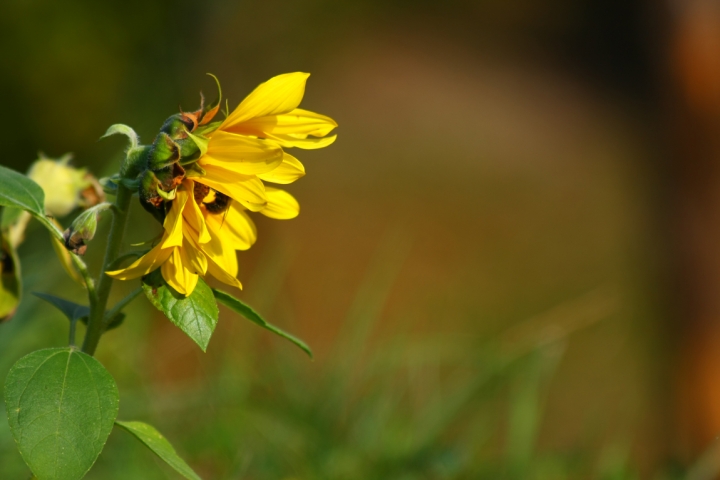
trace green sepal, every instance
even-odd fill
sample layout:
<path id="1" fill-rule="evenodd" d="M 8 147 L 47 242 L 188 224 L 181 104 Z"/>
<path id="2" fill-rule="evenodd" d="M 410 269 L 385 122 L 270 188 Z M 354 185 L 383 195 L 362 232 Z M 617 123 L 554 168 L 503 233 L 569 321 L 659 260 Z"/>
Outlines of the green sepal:
<path id="1" fill-rule="evenodd" d="M 208 148 L 209 139 L 201 135 L 197 135 L 193 134 L 186 130 L 188 136 L 196 145 L 200 152 L 201 157 L 202 156 L 206 155 Z"/>
<path id="2" fill-rule="evenodd" d="M 192 469 L 177 453 L 173 447 L 165 437 L 156 429 L 152 426 L 142 422 L 132 421 L 128 422 L 120 421 L 115 421 L 115 425 L 127 431 L 139 440 L 168 465 L 188 480 L 202 480 Z"/>
<path id="3" fill-rule="evenodd" d="M 170 201 L 175 199 L 177 190 L 176 188 L 166 192 L 160 188 L 160 184 L 156 185 L 156 191 L 160 197 L 164 199 L 166 201 Z"/>
<path id="4" fill-rule="evenodd" d="M 185 174 L 186 178 L 201 177 L 206 175 L 206 171 L 197 163 L 192 163 L 185 166 L 186 170 Z"/>
<path id="5" fill-rule="evenodd" d="M 144 170 L 148 163 L 149 156 L 152 150 L 152 146 L 148 145 L 142 145 L 129 149 L 126 153 L 126 157 L 122 165 L 120 173 L 122 177 L 132 179 L 138 176 Z"/>
<path id="6" fill-rule="evenodd" d="M 180 149 L 180 161 L 181 165 L 185 165 L 196 161 L 201 157 L 201 153 L 197 145 L 193 139 L 188 137 L 175 140 Z"/>
<path id="7" fill-rule="evenodd" d="M 59 310 L 72 322 L 79 320 L 83 322 L 86 326 L 90 314 L 90 310 L 88 306 L 81 305 L 76 303 L 53 295 L 37 292 L 32 292 L 33 295 L 43 300 L 57 308 Z"/>
<path id="8" fill-rule="evenodd" d="M 130 149 L 138 147 L 139 143 L 139 137 L 135 131 L 130 127 L 126 125 L 122 124 L 114 124 L 108 128 L 106 132 L 100 139 L 103 139 L 113 135 L 118 134 L 125 135 L 129 139 L 130 145 Z"/>
<path id="9" fill-rule="evenodd" d="M 139 184 L 138 189 L 139 199 L 141 204 L 145 210 L 152 214 L 155 219 L 161 224 L 163 224 L 165 219 L 166 213 L 164 203 L 157 205 L 151 201 L 157 196 L 156 189 L 159 184 L 159 181 L 156 176 L 155 173 L 150 170 L 146 170 L 142 176 L 137 179 Z"/>
<path id="10" fill-rule="evenodd" d="M 111 177 L 104 177 L 98 180 L 103 190 L 106 194 L 115 196 L 117 195 L 118 187 L 119 183 L 121 180 L 120 176 L 116 174 Z M 133 189 L 132 190 L 137 189 L 137 186 Z"/>
<path id="11" fill-rule="evenodd" d="M 309 346 L 304 342 L 298 338 L 290 334 L 285 332 L 264 320 L 255 310 L 240 300 L 223 291 L 213 288 L 212 291 L 217 301 L 254 323 L 290 341 L 307 353 L 313 359 L 313 354 Z"/>
<path id="12" fill-rule="evenodd" d="M 130 179 L 128 178 L 123 178 L 119 181 L 124 187 L 132 191 L 136 190 L 140 187 L 141 183 L 141 179 L 139 178 Z"/>
<path id="13" fill-rule="evenodd" d="M 206 135 L 215 131 L 216 131 L 223 122 L 224 121 L 217 121 L 208 123 L 208 124 L 197 127 L 194 132 L 197 135 Z"/>
<path id="14" fill-rule="evenodd" d="M 174 114 L 169 117 L 166 120 L 163 124 L 160 130 L 161 134 L 166 134 L 173 139 L 181 138 L 184 130 L 187 128 L 192 128 L 192 122 L 183 121 L 183 114 Z"/>
<path id="15" fill-rule="evenodd" d="M 166 132 L 162 132 L 157 135 L 148 154 L 147 163 L 148 168 L 156 172 L 169 166 L 177 162 L 180 158 L 180 148 L 170 136 Z"/>
<path id="16" fill-rule="evenodd" d="M 40 350 L 29 354 L 19 360 L 10 370 L 5 380 L 4 391 L 6 410 L 11 431 L 21 455 L 36 477 L 42 480 L 78 480 L 85 476 L 100 454 L 111 431 L 118 412 L 119 397 L 117 387 L 112 377 L 96 359 L 71 347 Z"/>
<path id="17" fill-rule="evenodd" d="M 165 282 L 159 269 L 158 269 L 143 277 L 142 287 L 147 297 L 156 308 L 165 314 L 167 318 L 184 332 L 205 351 L 217 324 L 219 313 L 217 305 L 211 289 L 201 278 L 192 293 L 187 297 L 177 292 Z"/>

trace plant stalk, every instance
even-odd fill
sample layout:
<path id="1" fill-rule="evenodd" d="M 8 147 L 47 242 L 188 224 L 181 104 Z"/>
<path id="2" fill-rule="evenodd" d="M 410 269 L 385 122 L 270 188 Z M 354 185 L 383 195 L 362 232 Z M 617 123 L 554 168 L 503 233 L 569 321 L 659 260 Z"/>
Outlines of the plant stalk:
<path id="1" fill-rule="evenodd" d="M 105 273 L 119 255 L 124 235 L 132 195 L 132 191 L 120 184 L 117 193 L 114 205 L 115 209 L 102 268 L 96 288 L 95 295 L 95 302 L 91 302 L 87 331 L 83 344 L 82 351 L 93 356 L 105 328 L 104 318 L 113 279 Z"/>

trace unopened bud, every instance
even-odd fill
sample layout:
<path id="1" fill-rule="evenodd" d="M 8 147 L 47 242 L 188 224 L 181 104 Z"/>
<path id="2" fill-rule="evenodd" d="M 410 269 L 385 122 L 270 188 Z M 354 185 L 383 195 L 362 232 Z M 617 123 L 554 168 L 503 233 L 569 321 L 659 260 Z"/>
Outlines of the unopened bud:
<path id="1" fill-rule="evenodd" d="M 87 248 L 86 242 L 92 241 L 97 228 L 97 223 L 100 213 L 113 206 L 109 203 L 102 203 L 83 212 L 75 219 L 70 227 L 63 234 L 65 248 L 78 255 L 84 255 Z"/>
<path id="2" fill-rule="evenodd" d="M 67 215 L 80 204 L 81 194 L 91 183 L 84 169 L 73 168 L 69 163 L 71 156 L 67 155 L 57 160 L 48 159 L 41 154 L 39 159 L 33 164 L 28 172 L 28 176 L 41 186 L 45 194 L 45 206 L 47 213 L 53 216 L 60 217 Z"/>

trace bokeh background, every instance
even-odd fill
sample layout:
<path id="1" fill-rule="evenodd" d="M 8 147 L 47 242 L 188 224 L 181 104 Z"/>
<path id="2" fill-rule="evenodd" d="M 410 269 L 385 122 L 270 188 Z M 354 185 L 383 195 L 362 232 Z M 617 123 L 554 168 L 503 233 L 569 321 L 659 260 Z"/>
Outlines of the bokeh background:
<path id="1" fill-rule="evenodd" d="M 6 0 L 0 7 L 1 163 L 24 172 L 41 151 L 53 158 L 73 151 L 76 164 L 103 176 L 116 170 L 125 142 L 120 137 L 97 141 L 111 123 L 131 124 L 148 143 L 169 114 L 198 106 L 200 89 L 212 98 L 215 86 L 205 72 L 217 74 L 233 107 L 258 84 L 276 74 L 294 71 L 312 72 L 302 107 L 332 116 L 340 123 L 338 142 L 325 150 L 297 152 L 309 174 L 288 189 L 301 201 L 302 215 L 290 222 L 258 218 L 259 242 L 240 257 L 244 299 L 275 324 L 304 338 L 317 354 L 313 362 L 290 344 L 225 310 L 206 355 L 142 299 L 136 300 L 123 327 L 104 336 L 97 356 L 117 379 L 121 394 L 120 419 L 152 422 L 203 477 L 210 479 L 715 479 L 720 466 L 720 324 L 720 3 L 714 0 L 447 0 L 158 1 Z M 67 323 L 53 308 L 27 295 L 13 320 L 0 325 L 0 378 L 20 356 L 35 349 L 66 344 Z M 126 432 L 116 431 L 87 479 L 167 479 L 178 477 Z M 35 227 L 20 250 L 26 292 L 47 291 L 79 301 L 82 292 L 65 276 L 43 231 Z M 0 479 L 26 479 L 28 474 L 4 422 L 0 426 Z M 136 207 L 128 242 L 145 240 L 158 228 Z M 103 228 L 87 254 L 97 270 Z M 135 285 L 119 285 L 115 299 Z"/>

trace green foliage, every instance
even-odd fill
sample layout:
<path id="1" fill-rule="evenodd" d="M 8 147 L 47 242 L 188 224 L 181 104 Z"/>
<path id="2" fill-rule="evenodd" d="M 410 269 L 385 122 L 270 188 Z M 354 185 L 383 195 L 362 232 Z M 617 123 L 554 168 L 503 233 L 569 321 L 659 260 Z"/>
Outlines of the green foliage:
<path id="1" fill-rule="evenodd" d="M 130 127 L 126 125 L 122 124 L 114 124 L 108 128 L 105 134 L 100 138 L 105 138 L 117 134 L 125 135 L 129 139 L 130 143 L 130 148 L 134 148 L 138 147 L 139 143 L 139 138 L 136 132 Z"/>
<path id="2" fill-rule="evenodd" d="M 141 422 L 133 421 L 129 422 L 117 421 L 114 423 L 129 432 L 138 439 L 170 466 L 186 478 L 190 480 L 200 480 L 200 478 L 177 453 L 167 439 L 152 426 Z"/>
<path id="3" fill-rule="evenodd" d="M 90 356 L 69 347 L 40 350 L 21 358 L 10 370 L 5 383 L 5 402 L 11 430 L 22 456 L 39 480 L 72 480 L 82 478 L 94 463 L 101 452 L 110 433 L 118 411 L 119 396 L 114 380 L 101 364 Z"/>
<path id="4" fill-rule="evenodd" d="M 292 342 L 308 354 L 312 359 L 313 355 L 311 349 L 306 343 L 294 336 L 285 332 L 264 320 L 255 310 L 240 300 L 223 291 L 216 289 L 211 290 L 217 301 L 254 323 Z"/>
<path id="5" fill-rule="evenodd" d="M 0 222 L 0 229 L 5 230 L 18 220 L 22 214 L 23 210 L 19 208 L 7 207 L 2 208 L 2 218 Z"/>
<path id="6" fill-rule="evenodd" d="M 156 308 L 165 314 L 167 318 L 184 332 L 205 352 L 218 320 L 219 312 L 212 290 L 201 278 L 191 294 L 186 297 L 173 289 L 163 280 L 158 269 L 143 279 L 143 289 L 147 297 Z"/>
<path id="7" fill-rule="evenodd" d="M 54 306 L 59 310 L 72 322 L 79 320 L 83 321 L 83 323 L 87 323 L 87 318 L 90 313 L 89 307 L 72 302 L 53 295 L 37 292 L 33 292 L 34 295 Z"/>
<path id="8" fill-rule="evenodd" d="M 0 166 L 0 206 L 20 208 L 40 217 L 44 217 L 44 193 L 41 187 L 35 182 L 26 176 L 13 170 Z"/>

